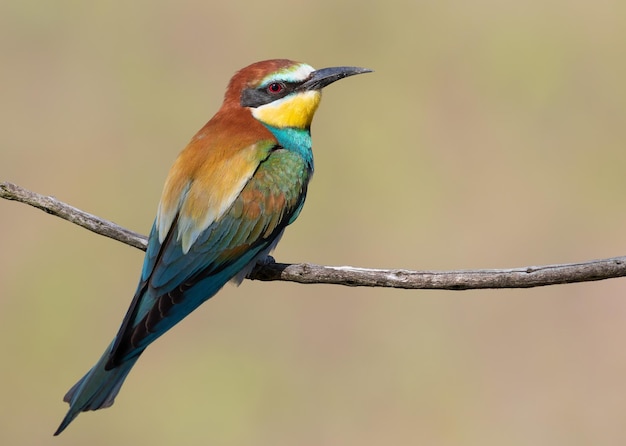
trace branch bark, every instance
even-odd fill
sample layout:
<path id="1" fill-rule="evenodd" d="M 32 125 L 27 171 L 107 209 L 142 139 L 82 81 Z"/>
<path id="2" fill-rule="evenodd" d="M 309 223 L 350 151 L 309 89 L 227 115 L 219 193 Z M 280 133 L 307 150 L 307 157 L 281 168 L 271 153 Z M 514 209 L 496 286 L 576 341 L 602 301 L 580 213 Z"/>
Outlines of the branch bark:
<path id="1" fill-rule="evenodd" d="M 400 269 L 370 269 L 345 266 L 324 266 L 304 263 L 296 264 L 277 263 L 272 260 L 258 264 L 248 277 L 252 280 L 271 281 L 279 280 L 307 284 L 319 283 L 352 286 L 385 287 L 409 289 L 438 289 L 455 290 L 513 288 L 525 288 L 602 280 L 626 276 L 626 256 L 576 263 L 533 266 L 508 269 L 462 270 L 454 271 L 416 271 Z M 0 186 L 0 197 L 27 204 L 69 221 L 91 231 L 145 251 L 147 242 L 146 237 L 64 203 L 51 196 L 43 196 L 11 183 L 3 182 Z"/>

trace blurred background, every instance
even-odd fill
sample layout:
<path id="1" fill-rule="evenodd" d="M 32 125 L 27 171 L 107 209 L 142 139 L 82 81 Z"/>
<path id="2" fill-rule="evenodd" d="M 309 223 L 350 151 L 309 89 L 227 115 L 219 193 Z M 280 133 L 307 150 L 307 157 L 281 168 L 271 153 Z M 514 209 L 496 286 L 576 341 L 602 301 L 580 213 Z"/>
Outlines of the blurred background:
<path id="1" fill-rule="evenodd" d="M 0 5 L 0 179 L 49 195 L 144 234 L 150 229 L 165 176 L 177 153 L 218 108 L 230 75 L 252 61 L 280 57 L 304 61 L 314 66 L 361 65 L 376 71 L 329 86 L 313 126 L 316 172 L 302 216 L 287 232 L 275 254 L 278 261 L 386 268 L 431 269 L 498 268 L 581 261 L 625 254 L 626 184 L 626 3 L 617 0 L 579 1 L 554 0 L 441 2 L 279 1 L 198 2 L 187 0 L 153 2 L 5 0 Z M 431 445 L 626 444 L 626 281 L 618 280 L 535 289 L 454 292 L 394 290 L 252 282 L 225 289 L 149 349 L 135 367 L 112 409 L 80 415 L 59 439 L 51 436 L 68 408 L 61 396 L 91 367 L 116 332 L 134 292 L 144 254 L 21 204 L 0 200 L 0 444 L 8 445 L 212 444 L 217 445 Z"/>

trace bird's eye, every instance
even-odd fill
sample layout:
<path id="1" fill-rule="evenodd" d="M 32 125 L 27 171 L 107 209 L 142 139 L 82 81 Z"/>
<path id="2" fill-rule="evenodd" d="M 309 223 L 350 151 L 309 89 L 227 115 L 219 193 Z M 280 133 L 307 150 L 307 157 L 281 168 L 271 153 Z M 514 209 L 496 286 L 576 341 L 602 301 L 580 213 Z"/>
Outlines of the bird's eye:
<path id="1" fill-rule="evenodd" d="M 267 91 L 272 94 L 277 94 L 283 91 L 285 87 L 285 85 L 281 83 L 272 83 L 267 86 Z"/>

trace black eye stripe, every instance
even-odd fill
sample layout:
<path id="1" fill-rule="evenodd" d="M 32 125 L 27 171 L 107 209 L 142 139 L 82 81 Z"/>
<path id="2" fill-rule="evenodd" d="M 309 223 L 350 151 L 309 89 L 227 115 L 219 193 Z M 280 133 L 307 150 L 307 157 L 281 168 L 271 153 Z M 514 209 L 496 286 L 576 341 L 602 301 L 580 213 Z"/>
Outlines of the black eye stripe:
<path id="1" fill-rule="evenodd" d="M 258 88 L 249 88 L 242 91 L 240 102 L 241 106 L 255 108 L 272 102 L 285 97 L 295 91 L 301 83 L 285 82 L 271 82 L 271 83 Z M 269 89 L 272 84 L 279 84 L 283 87 L 282 91 L 276 92 L 270 92 Z"/>

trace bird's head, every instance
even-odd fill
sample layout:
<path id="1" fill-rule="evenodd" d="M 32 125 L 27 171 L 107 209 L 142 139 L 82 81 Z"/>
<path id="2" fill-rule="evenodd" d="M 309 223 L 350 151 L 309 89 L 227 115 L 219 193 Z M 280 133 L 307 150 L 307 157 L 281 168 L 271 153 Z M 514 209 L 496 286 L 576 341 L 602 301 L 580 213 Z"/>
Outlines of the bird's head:
<path id="1" fill-rule="evenodd" d="M 309 129 L 314 114 L 320 102 L 322 88 L 340 79 L 353 75 L 370 72 L 371 70 L 358 67 L 334 67 L 317 70 L 306 64 L 283 59 L 274 59 L 255 63 L 241 70 L 231 79 L 225 98 L 225 103 L 239 106 L 250 110 L 254 118 L 268 126 L 276 128 L 286 128 Z"/>

